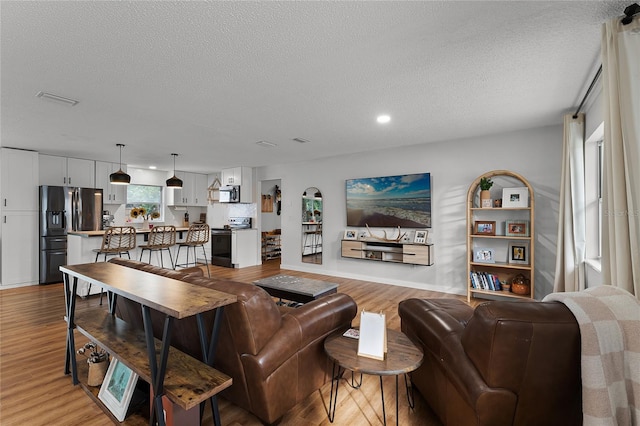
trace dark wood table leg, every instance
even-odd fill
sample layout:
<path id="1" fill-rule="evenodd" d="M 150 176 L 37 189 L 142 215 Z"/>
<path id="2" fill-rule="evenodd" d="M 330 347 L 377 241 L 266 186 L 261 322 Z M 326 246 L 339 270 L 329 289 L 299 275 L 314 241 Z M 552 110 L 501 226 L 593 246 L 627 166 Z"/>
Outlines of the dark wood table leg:
<path id="1" fill-rule="evenodd" d="M 395 376 L 396 394 L 396 425 L 398 425 L 399 420 L 398 416 L 399 414 L 399 410 L 398 391 L 398 375 Z"/>
<path id="2" fill-rule="evenodd" d="M 410 409 L 414 409 L 415 407 L 414 390 L 412 383 L 410 381 L 410 376 L 408 380 L 408 374 L 404 374 L 406 391 L 407 393 L 407 398 Z"/>
<path id="3" fill-rule="evenodd" d="M 66 353 L 65 356 L 65 367 L 64 371 L 65 375 L 71 373 L 73 385 L 77 385 L 79 382 L 77 375 L 76 355 L 74 334 L 75 322 L 75 296 L 77 289 L 77 277 L 75 277 L 71 280 L 69 274 L 63 274 L 65 301 L 65 306 L 67 321 Z"/>
<path id="4" fill-rule="evenodd" d="M 113 293 L 112 291 L 108 291 L 107 294 L 109 311 L 111 315 L 115 315 L 116 306 L 117 302 L 117 294 Z"/>
<path id="5" fill-rule="evenodd" d="M 383 385 L 382 376 L 379 376 L 380 384 L 380 388 L 382 404 L 383 420 L 383 424 L 386 425 L 386 416 L 385 403 Z"/>
<path id="6" fill-rule="evenodd" d="M 203 359 L 206 364 L 213 367 L 215 359 L 215 354 L 219 336 L 222 320 L 223 307 L 221 307 L 216 309 L 212 330 L 210 338 L 206 337 L 204 320 L 202 314 L 198 314 L 196 315 Z M 217 401 L 217 396 L 215 395 L 209 399 L 211 406 L 214 423 L 217 426 L 221 425 L 220 416 Z M 200 407 L 201 419 L 204 409 L 204 402 Z"/>
<path id="7" fill-rule="evenodd" d="M 156 420 L 159 426 L 165 426 L 164 412 L 163 408 L 162 397 L 164 393 L 163 386 L 170 345 L 173 320 L 171 316 L 166 316 L 164 326 L 161 346 L 159 363 L 157 361 L 150 310 L 148 306 L 143 305 L 142 308 L 144 328 L 151 373 L 152 387 L 154 396 L 150 416 L 150 425 L 153 425 Z"/>
<path id="8" fill-rule="evenodd" d="M 339 385 L 339 381 L 344 371 L 339 364 L 334 361 L 332 369 L 332 379 L 329 406 L 328 419 L 332 424 L 335 418 L 335 414 L 337 403 L 338 389 Z M 335 394 L 334 391 L 334 382 L 335 384 Z M 337 372 L 335 371 L 337 366 Z"/>

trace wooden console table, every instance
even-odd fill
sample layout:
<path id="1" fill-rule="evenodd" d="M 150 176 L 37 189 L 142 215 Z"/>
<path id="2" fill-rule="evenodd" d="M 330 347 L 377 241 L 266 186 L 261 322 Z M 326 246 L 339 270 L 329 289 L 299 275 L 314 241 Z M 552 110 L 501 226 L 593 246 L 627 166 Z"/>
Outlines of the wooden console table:
<path id="1" fill-rule="evenodd" d="M 64 282 L 67 328 L 65 374 L 71 374 L 74 385 L 78 383 L 74 328 L 112 354 L 151 385 L 153 395 L 151 415 L 161 426 L 165 424 L 162 401 L 163 395 L 187 411 L 210 399 L 215 423 L 220 424 L 216 394 L 232 385 L 232 379 L 212 367 L 223 306 L 236 302 L 236 296 L 177 280 L 115 264 L 105 262 L 61 266 Z M 196 315 L 203 356 L 202 362 L 170 346 L 173 320 Z M 108 291 L 109 313 L 97 310 L 75 316 L 75 295 L 79 278 Z M 142 307 L 144 331 L 137 330 L 114 315 L 118 296 L 140 303 Z M 162 340 L 154 339 L 150 309 L 166 314 Z M 211 336 L 206 336 L 204 322 L 202 314 L 215 309 L 216 313 Z M 147 353 L 147 358 L 140 357 L 140 353 Z"/>

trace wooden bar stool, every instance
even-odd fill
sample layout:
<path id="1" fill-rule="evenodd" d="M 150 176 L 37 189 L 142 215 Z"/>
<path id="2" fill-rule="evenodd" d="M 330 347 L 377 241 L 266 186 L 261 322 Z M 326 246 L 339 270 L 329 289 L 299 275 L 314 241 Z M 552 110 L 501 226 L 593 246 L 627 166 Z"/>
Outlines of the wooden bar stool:
<path id="1" fill-rule="evenodd" d="M 141 248 L 140 261 L 142 260 L 145 250 L 149 250 L 149 259 L 148 263 L 151 264 L 151 255 L 154 251 L 159 252 L 161 266 L 164 268 L 162 252 L 164 250 L 168 251 L 172 269 L 175 269 L 170 248 L 176 244 L 176 230 L 174 225 L 167 225 L 165 226 L 154 226 L 149 232 L 147 244 L 138 246 Z"/>
<path id="2" fill-rule="evenodd" d="M 108 256 L 117 256 L 121 257 L 124 253 L 131 259 L 129 251 L 135 249 L 136 245 L 136 231 L 134 227 L 128 226 L 122 227 L 108 227 L 103 236 L 101 248 L 92 250 L 97 253 L 96 254 L 95 262 L 98 262 L 99 256 L 104 254 L 104 261 L 106 262 Z M 103 292 L 101 288 L 100 297 L 100 305 L 102 305 L 102 300 Z M 89 282 L 88 295 L 90 294 L 91 286 Z"/>
<path id="3" fill-rule="evenodd" d="M 196 247 L 202 247 L 208 276 L 210 277 L 210 273 L 208 265 L 207 257 L 204 245 L 209 241 L 210 233 L 210 227 L 206 224 L 194 224 L 189 227 L 185 241 L 178 244 L 178 250 L 176 256 L 176 265 L 174 266 L 188 267 L 192 264 L 197 266 Z M 178 264 L 180 249 L 185 246 L 187 253 L 187 259 L 185 264 Z M 189 249 L 193 247 L 193 262 L 189 262 Z"/>

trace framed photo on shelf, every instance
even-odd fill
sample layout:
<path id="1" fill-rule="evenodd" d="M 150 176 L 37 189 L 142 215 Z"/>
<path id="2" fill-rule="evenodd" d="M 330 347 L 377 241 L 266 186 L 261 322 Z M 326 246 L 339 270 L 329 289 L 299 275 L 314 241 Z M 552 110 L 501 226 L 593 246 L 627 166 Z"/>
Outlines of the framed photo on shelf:
<path id="1" fill-rule="evenodd" d="M 513 264 L 529 264 L 529 242 L 510 242 L 508 250 L 508 263 Z"/>
<path id="2" fill-rule="evenodd" d="M 426 244 L 427 241 L 428 231 L 424 230 L 419 230 L 415 232 L 414 241 L 415 244 Z"/>
<path id="3" fill-rule="evenodd" d="M 529 206 L 528 191 L 528 187 L 520 187 L 518 188 L 503 188 L 502 201 L 502 208 L 525 208 Z"/>
<path id="4" fill-rule="evenodd" d="M 356 240 L 358 239 L 357 235 L 358 235 L 356 230 L 345 230 L 343 239 L 348 240 Z"/>
<path id="5" fill-rule="evenodd" d="M 474 257 L 473 262 L 489 263 L 495 263 L 494 250 L 487 248 L 478 248 L 474 250 Z"/>
<path id="6" fill-rule="evenodd" d="M 138 377 L 138 375 L 114 357 L 112 359 L 99 392 L 98 397 L 111 412 L 117 420 L 121 422 L 125 419 L 130 401 L 133 395 Z"/>
<path id="7" fill-rule="evenodd" d="M 496 221 L 474 221 L 474 234 L 479 235 L 496 235 Z"/>
<path id="8" fill-rule="evenodd" d="M 506 220 L 505 223 L 505 235 L 512 237 L 527 237 L 530 235 L 529 226 L 529 221 L 525 220 Z"/>

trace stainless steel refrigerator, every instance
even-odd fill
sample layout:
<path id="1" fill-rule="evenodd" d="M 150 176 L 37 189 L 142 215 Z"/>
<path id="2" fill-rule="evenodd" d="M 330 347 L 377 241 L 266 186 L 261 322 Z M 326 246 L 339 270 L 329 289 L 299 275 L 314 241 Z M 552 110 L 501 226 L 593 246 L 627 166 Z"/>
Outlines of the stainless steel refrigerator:
<path id="1" fill-rule="evenodd" d="M 67 231 L 89 231 L 102 229 L 102 220 L 103 198 L 102 189 L 53 186 L 40 186 L 40 205 L 39 246 L 40 250 L 39 271 L 39 284 L 45 284 L 62 282 L 62 274 L 59 270 L 59 266 L 67 264 Z"/>

